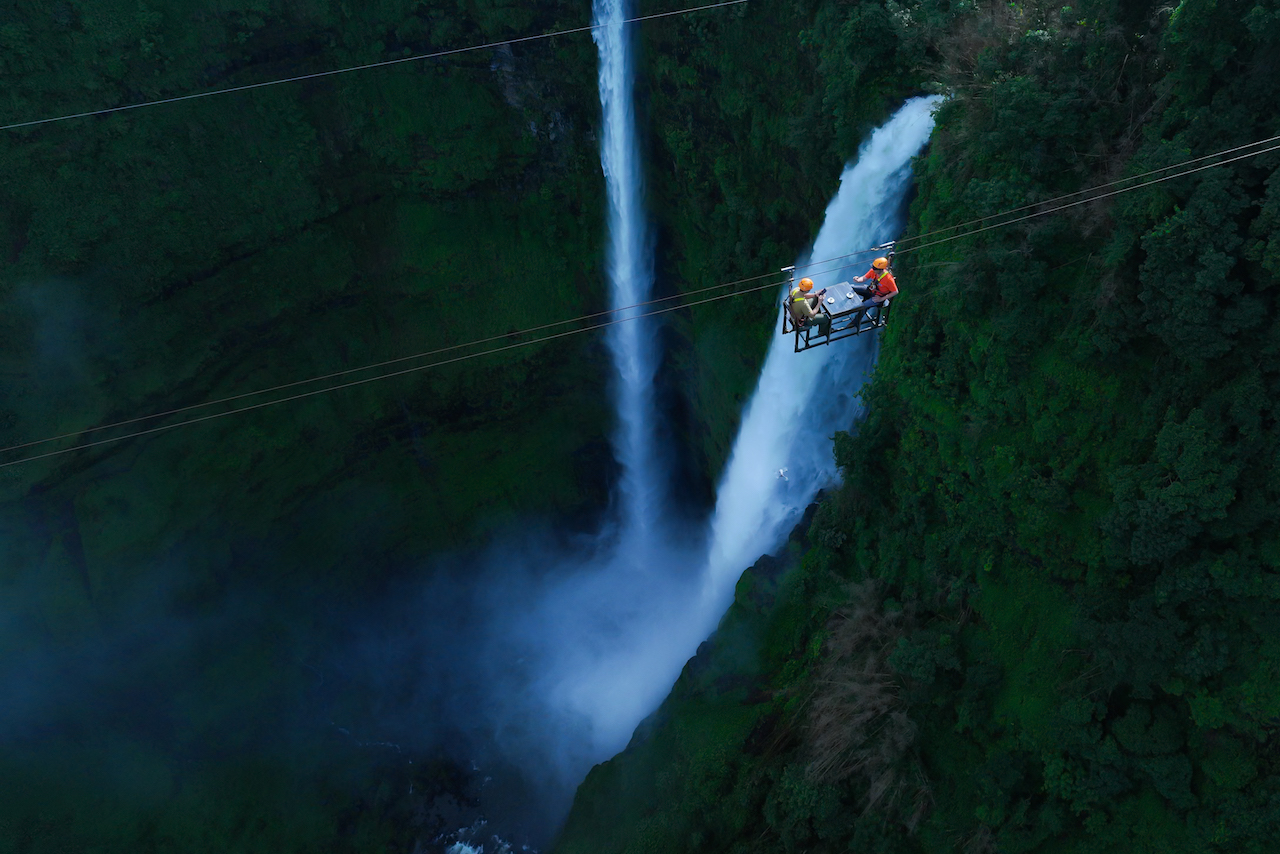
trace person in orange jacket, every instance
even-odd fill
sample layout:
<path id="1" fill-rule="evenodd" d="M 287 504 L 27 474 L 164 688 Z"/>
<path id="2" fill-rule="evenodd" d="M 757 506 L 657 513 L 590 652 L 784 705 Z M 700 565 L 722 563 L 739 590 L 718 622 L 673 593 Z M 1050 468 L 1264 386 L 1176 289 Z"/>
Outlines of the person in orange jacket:
<path id="1" fill-rule="evenodd" d="M 896 282 L 889 268 L 889 259 L 885 257 L 878 257 L 872 263 L 871 267 L 866 274 L 855 278 L 854 281 L 860 283 L 871 279 L 874 284 L 863 286 L 855 286 L 851 289 L 865 300 L 869 298 L 878 303 L 882 303 L 890 299 L 898 293 Z"/>

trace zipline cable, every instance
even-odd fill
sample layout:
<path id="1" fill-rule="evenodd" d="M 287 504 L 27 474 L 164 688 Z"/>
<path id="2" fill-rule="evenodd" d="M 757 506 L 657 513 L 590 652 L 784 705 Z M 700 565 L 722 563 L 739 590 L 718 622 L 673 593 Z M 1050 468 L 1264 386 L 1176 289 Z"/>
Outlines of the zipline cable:
<path id="1" fill-rule="evenodd" d="M 1073 207 L 1153 185 L 1165 181 L 1187 176 L 1201 171 L 1274 151 L 1280 150 L 1280 145 L 1275 145 L 1268 148 L 1251 152 L 1224 160 L 1204 165 L 1175 174 L 1166 176 L 1136 185 L 1093 196 L 1043 211 L 982 227 L 966 232 L 904 249 L 899 254 L 903 254 L 980 233 L 992 229 L 1014 224 L 1038 217 L 1058 212 Z"/>
<path id="2" fill-rule="evenodd" d="M 0 126 L 0 131 L 46 124 L 74 119 L 105 115 L 118 112 L 238 92 L 411 62 L 421 61 L 503 46 L 593 31 L 609 24 L 594 24 L 574 28 L 422 54 L 279 79 L 137 103 L 116 107 L 21 122 Z M 709 10 L 745 3 L 749 0 L 724 0 L 719 2 L 682 10 L 675 10 L 625 19 L 620 23 L 627 24 Z"/>
<path id="3" fill-rule="evenodd" d="M 616 324 L 653 316 L 725 298 L 717 296 L 632 316 L 614 319 L 590 326 L 556 333 L 528 341 L 515 343 L 475 353 L 466 354 L 448 359 L 344 383 L 178 422 L 137 431 L 120 436 L 97 440 L 72 447 L 31 456 L 0 464 L 1 468 L 61 455 L 98 446 L 156 433 L 322 394 L 464 361 L 600 329 Z M 731 295 L 736 296 L 786 284 L 785 280 L 763 284 Z"/>
<path id="4" fill-rule="evenodd" d="M 1139 179 L 1165 171 L 1179 168 L 1208 159 L 1275 142 L 1280 140 L 1280 134 L 1270 138 L 1256 141 L 1166 166 L 1122 178 L 1082 190 L 1033 203 L 1016 208 L 980 217 L 965 223 L 943 227 L 902 239 L 898 243 L 905 243 L 922 239 L 933 235 L 974 225 L 993 218 L 1005 216 L 1078 196 Z"/>
<path id="5" fill-rule="evenodd" d="M 721 288 L 734 286 L 776 275 L 768 273 L 704 287 L 614 309 L 609 309 L 524 329 L 509 332 L 357 367 L 208 401 L 88 428 L 0 449 L 1 454 L 86 434 L 128 425 L 309 384 L 454 351 L 596 318 L 696 295 Z M 779 284 L 784 284 L 786 280 L 741 292 L 750 293 Z M 814 274 L 838 270 L 842 264 L 830 269 L 818 271 Z M 808 266 L 826 263 L 819 260 Z M 710 300 L 703 300 L 689 305 L 701 304 Z"/>
<path id="6" fill-rule="evenodd" d="M 1197 162 L 1280 140 L 1280 135 L 1213 153 L 1053 198 L 977 218 L 968 222 L 902 238 L 894 242 L 894 254 L 902 254 L 999 227 L 1058 212 L 1075 206 L 1187 175 L 1206 169 L 1277 150 L 1280 146 L 1250 152 L 1173 175 L 1169 175 L 1109 193 L 1095 195 L 1072 203 L 1022 217 L 1001 222 L 917 246 L 899 247 L 932 235 L 965 227 L 1076 196 L 1092 192 L 1171 169 L 1178 169 Z M 812 263 L 819 264 L 883 251 L 885 247 L 874 247 Z M 796 269 L 802 269 L 810 265 L 797 265 Z"/>
<path id="7" fill-rule="evenodd" d="M 617 314 L 714 290 L 743 284 L 776 275 L 776 273 L 767 273 L 658 298 L 618 308 L 604 310 L 537 326 L 493 335 L 483 338 L 322 375 L 163 411 L 1 448 L 1 454 L 55 441 L 226 403 L 366 371 L 515 337 L 612 314 Z"/>
<path id="8" fill-rule="evenodd" d="M 594 325 L 371 377 L 136 432 L 0 464 L 2 468 L 217 418 L 419 371 L 561 338 L 627 321 L 649 317 L 714 301 L 748 294 L 785 284 L 788 279 L 627 317 L 617 318 Z M 277 391 L 473 346 L 630 310 L 773 276 L 769 273 L 714 285 L 629 306 L 594 313 L 395 359 L 210 401 L 0 449 L 1 454 L 54 441 Z M 1060 211 L 1083 204 L 1149 186 L 1280 149 L 1280 144 L 1251 152 L 1042 211 L 903 249 L 896 254 L 903 254 Z M 1200 157 L 1144 174 L 1152 174 L 1280 139 L 1273 138 Z M 880 246 L 797 266 L 793 269 L 804 269 L 881 251 Z M 1112 186 L 1117 182 L 1110 182 L 1062 198 Z M 1032 205 L 1010 210 L 1005 215 L 1036 206 Z M 971 222 L 980 222 L 1003 214 L 994 214 Z M 828 272 L 845 265 L 841 265 L 814 273 Z"/>

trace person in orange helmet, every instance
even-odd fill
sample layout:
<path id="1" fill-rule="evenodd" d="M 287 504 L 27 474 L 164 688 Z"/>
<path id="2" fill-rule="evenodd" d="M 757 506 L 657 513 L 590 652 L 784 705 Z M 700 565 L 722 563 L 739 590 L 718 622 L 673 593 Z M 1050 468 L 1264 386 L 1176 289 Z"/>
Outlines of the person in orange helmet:
<path id="1" fill-rule="evenodd" d="M 869 298 L 878 303 L 882 303 L 890 299 L 898 293 L 896 282 L 890 270 L 890 260 L 886 257 L 878 257 L 872 263 L 871 267 L 866 274 L 855 278 L 854 281 L 859 283 L 872 280 L 873 284 L 864 286 L 855 286 L 851 289 L 865 300 Z"/>
<path id="2" fill-rule="evenodd" d="M 790 291 L 787 301 L 787 306 L 798 328 L 803 329 L 816 325 L 820 335 L 829 334 L 831 321 L 831 317 L 818 309 L 821 303 L 821 298 L 826 292 L 825 288 L 810 296 L 814 284 L 812 279 L 804 278 Z"/>

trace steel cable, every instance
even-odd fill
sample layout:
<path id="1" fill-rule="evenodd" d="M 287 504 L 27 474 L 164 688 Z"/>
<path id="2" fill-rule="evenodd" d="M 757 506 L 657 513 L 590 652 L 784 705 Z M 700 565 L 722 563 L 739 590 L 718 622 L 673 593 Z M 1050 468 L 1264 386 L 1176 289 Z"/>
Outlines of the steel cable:
<path id="1" fill-rule="evenodd" d="M 398 58 L 249 84 L 108 108 L 21 122 L 0 126 L 0 131 L 40 125 L 80 118 L 84 118 L 256 89 L 412 62 L 422 61 L 508 45 L 523 43 L 592 31 L 607 25 L 600 24 L 496 41 L 487 43 Z M 682 10 L 675 10 L 626 19 L 621 23 L 627 24 L 715 9 L 745 3 L 749 0 L 723 0 L 725 1 Z"/>
<path id="2" fill-rule="evenodd" d="M 80 444 L 70 448 L 27 457 L 0 464 L 1 468 L 137 437 L 355 386 L 562 338 L 632 320 L 650 317 L 719 300 L 745 295 L 785 284 L 788 278 L 723 295 L 698 300 L 516 343 L 293 395 L 114 437 Z M 234 401 L 413 360 L 583 321 L 738 285 L 775 275 L 769 273 L 723 283 L 615 309 L 603 311 L 429 351 L 201 403 L 29 442 L 0 449 L 1 454 L 50 442 Z M 904 254 L 1061 211 L 1073 207 L 1146 187 L 1280 149 L 1280 144 L 1109 192 L 1092 196 L 1046 210 L 899 250 L 897 254 Z M 1273 138 L 1203 156 L 1134 177 L 1141 177 L 1280 139 Z M 792 269 L 806 269 L 880 251 L 883 246 L 798 265 Z M 971 221 L 968 225 L 1035 207 L 1042 202 Z M 1058 198 L 1067 198 L 1111 186 L 1119 182 L 1111 182 Z M 843 263 L 822 272 L 838 269 Z M 927 233 L 939 233 L 950 228 Z"/>

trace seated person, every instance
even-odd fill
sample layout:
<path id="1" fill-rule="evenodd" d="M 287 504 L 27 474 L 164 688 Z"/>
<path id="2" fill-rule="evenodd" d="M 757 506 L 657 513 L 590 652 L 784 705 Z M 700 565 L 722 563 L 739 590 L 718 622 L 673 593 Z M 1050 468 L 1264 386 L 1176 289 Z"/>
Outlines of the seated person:
<path id="1" fill-rule="evenodd" d="M 880 257 L 873 260 L 871 269 L 865 274 L 853 280 L 860 283 L 872 279 L 874 284 L 866 286 L 855 286 L 851 289 L 864 299 L 870 298 L 877 305 L 886 302 L 898 293 L 898 288 L 890 270 L 888 258 Z"/>
<path id="2" fill-rule="evenodd" d="M 813 286 L 813 280 L 804 277 L 788 296 L 788 307 L 798 328 L 803 330 L 815 325 L 822 336 L 830 333 L 831 317 L 820 310 L 821 298 L 826 292 L 825 287 L 815 295 L 810 296 Z"/>

